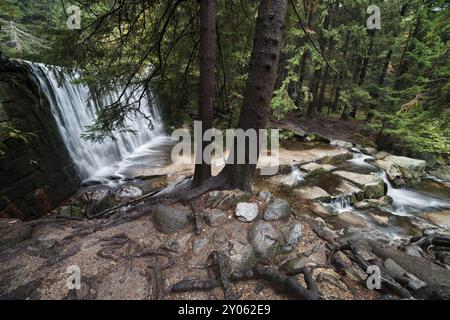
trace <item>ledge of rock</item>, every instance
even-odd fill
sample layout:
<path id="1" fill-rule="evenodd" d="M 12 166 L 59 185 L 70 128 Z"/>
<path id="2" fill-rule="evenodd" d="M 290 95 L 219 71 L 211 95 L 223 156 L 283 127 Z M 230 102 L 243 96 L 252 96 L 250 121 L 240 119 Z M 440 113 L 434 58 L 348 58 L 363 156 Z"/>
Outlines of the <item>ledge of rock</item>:
<path id="1" fill-rule="evenodd" d="M 404 157 L 396 156 L 383 152 L 381 152 L 376 155 L 376 159 L 371 163 L 375 166 L 385 171 L 387 175 L 389 180 L 393 182 L 397 185 L 412 184 L 419 182 L 425 173 L 426 161 Z"/>
<path id="2" fill-rule="evenodd" d="M 350 182 L 356 186 L 364 191 L 364 197 L 370 199 L 374 199 L 379 198 L 385 195 L 387 191 L 383 180 L 380 178 L 373 175 L 368 175 L 360 174 L 352 172 L 344 171 L 335 171 L 334 174 Z"/>

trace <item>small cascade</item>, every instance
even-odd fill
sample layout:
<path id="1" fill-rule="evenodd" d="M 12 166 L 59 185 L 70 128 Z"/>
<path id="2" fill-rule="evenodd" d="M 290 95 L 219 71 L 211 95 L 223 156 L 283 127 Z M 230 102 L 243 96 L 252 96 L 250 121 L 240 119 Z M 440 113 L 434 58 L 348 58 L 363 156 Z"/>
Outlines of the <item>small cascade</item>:
<path id="1" fill-rule="evenodd" d="M 325 203 L 324 205 L 330 208 L 333 212 L 338 214 L 340 213 L 347 212 L 351 212 L 355 210 L 352 206 L 351 201 L 351 197 L 349 196 L 342 196 L 334 199 L 329 203 Z"/>
<path id="2" fill-rule="evenodd" d="M 409 189 L 402 188 L 398 189 L 393 187 L 392 183 L 388 179 L 387 175 L 384 171 L 380 171 L 374 174 L 382 178 L 388 187 L 388 194 L 394 201 L 392 205 L 394 209 L 393 214 L 401 216 L 409 216 L 415 213 L 428 211 L 450 209 L 450 201 L 436 197 L 427 193 Z"/>
<path id="3" fill-rule="evenodd" d="M 347 160 L 347 162 L 357 167 L 368 169 L 375 169 L 375 167 L 366 161 L 375 159 L 374 158 L 374 157 L 367 155 L 363 154 L 362 152 L 355 148 L 352 148 L 353 155 L 353 159 L 349 160 Z"/>
<path id="4" fill-rule="evenodd" d="M 301 185 L 305 180 L 305 179 L 302 172 L 297 165 L 292 165 L 291 168 L 291 173 L 288 174 L 283 180 L 283 184 L 291 188 L 295 188 Z"/>

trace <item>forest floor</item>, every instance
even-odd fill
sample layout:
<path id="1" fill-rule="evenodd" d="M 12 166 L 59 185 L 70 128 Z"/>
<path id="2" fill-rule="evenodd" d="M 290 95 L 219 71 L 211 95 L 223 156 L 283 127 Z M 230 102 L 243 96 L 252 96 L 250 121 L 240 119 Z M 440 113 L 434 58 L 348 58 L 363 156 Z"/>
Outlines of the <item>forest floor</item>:
<path id="1" fill-rule="evenodd" d="M 84 188 L 68 203 L 42 219 L 29 222 L 7 219 L 0 219 L 0 299 L 216 299 L 233 298 L 258 300 L 299 298 L 290 292 L 283 281 L 270 281 L 262 277 L 231 283 L 231 274 L 252 269 L 255 263 L 262 263 L 283 278 L 290 274 L 302 286 L 307 288 L 306 277 L 298 271 L 307 267 L 313 278 L 319 297 L 323 299 L 368 299 L 418 297 L 428 298 L 442 286 L 450 286 L 449 255 L 445 254 L 450 246 L 449 210 L 410 218 L 392 216 L 381 210 L 370 210 L 363 215 L 350 209 L 337 215 L 325 203 L 331 201 L 331 194 L 341 187 L 341 181 L 330 170 L 351 170 L 344 163 L 353 156 L 349 149 L 311 142 L 295 144 L 295 148 L 281 151 L 282 163 L 287 167 L 294 165 L 316 169 L 310 178 L 297 180 L 295 172 L 280 171 L 277 176 L 256 178 L 253 195 L 237 191 L 211 192 L 189 205 L 160 202 L 152 205 L 144 200 L 134 206 L 125 206 L 107 215 L 94 219 L 85 219 L 83 215 L 96 206 L 106 208 L 119 204 L 127 204 L 141 194 L 150 193 L 168 185 L 177 188 L 192 174 L 193 167 L 172 167 L 158 177 L 143 178 L 128 182 L 112 192 L 98 187 Z M 366 268 L 370 265 L 379 265 L 383 271 L 383 290 L 368 290 Z M 217 277 L 224 279 L 213 290 L 193 290 L 192 283 L 179 292 L 174 289 L 180 281 L 191 280 L 204 285 Z M 69 290 L 67 286 L 67 268 L 74 265 L 79 267 L 81 274 L 81 290 Z M 244 216 L 237 216 L 237 206 L 242 203 L 256 205 L 257 211 L 244 210 Z M 440 256 L 428 246 L 438 240 Z M 331 120 L 324 130 L 333 131 L 334 124 Z M 269 206 L 276 217 L 268 219 Z M 85 205 L 86 212 L 80 215 L 80 209 Z M 338 137 L 345 137 L 344 129 Z M 363 204 L 370 200 L 358 199 Z"/>

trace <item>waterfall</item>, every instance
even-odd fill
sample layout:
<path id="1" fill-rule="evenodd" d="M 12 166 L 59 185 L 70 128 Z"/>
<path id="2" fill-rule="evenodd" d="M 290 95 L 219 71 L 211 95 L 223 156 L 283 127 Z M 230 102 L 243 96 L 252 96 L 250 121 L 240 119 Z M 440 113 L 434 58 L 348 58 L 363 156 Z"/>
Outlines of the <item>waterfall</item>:
<path id="1" fill-rule="evenodd" d="M 86 131 L 87 127 L 94 123 L 97 112 L 104 106 L 116 101 L 120 95 L 121 89 L 94 100 L 91 96 L 89 88 L 85 85 L 73 83 L 82 75 L 78 72 L 68 72 L 58 67 L 28 62 L 29 67 L 38 81 L 40 88 L 50 103 L 51 110 L 62 138 L 76 166 L 78 173 L 83 180 L 95 180 L 99 182 L 108 182 L 111 178 L 118 179 L 125 177 L 121 172 L 128 166 L 138 164 L 151 166 L 152 164 L 147 155 L 153 155 L 158 152 L 154 147 L 171 139 L 165 135 L 161 117 L 155 104 L 149 105 L 149 99 L 144 95 L 146 103 L 142 103 L 141 111 L 152 119 L 153 128 L 149 128 L 148 122 L 142 115 L 129 120 L 127 124 L 135 133 L 121 133 L 115 134 L 114 139 L 108 139 L 101 143 L 95 143 L 87 141 L 81 138 L 82 133 Z M 139 97 L 141 93 L 130 89 L 126 91 L 126 96 L 134 99 Z"/>
<path id="2" fill-rule="evenodd" d="M 381 177 L 388 187 L 388 191 L 387 195 L 389 196 L 394 200 L 393 204 L 394 212 L 391 213 L 401 216 L 407 216 L 419 212 L 435 210 L 437 211 L 450 208 L 450 201 L 436 197 L 430 194 L 410 189 L 398 188 L 400 189 L 394 188 L 392 184 L 389 180 L 386 173 L 384 171 L 380 171 L 374 174 Z"/>

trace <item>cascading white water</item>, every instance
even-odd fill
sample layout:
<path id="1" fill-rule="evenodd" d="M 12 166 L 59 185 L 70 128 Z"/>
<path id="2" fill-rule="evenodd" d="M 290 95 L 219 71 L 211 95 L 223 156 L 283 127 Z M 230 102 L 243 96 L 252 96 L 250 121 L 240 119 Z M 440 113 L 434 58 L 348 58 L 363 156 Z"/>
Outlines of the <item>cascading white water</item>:
<path id="1" fill-rule="evenodd" d="M 165 135 L 162 121 L 156 105 L 150 105 L 142 100 L 142 111 L 152 119 L 153 128 L 151 130 L 147 121 L 143 116 L 129 120 L 128 125 L 135 133 L 117 133 L 114 140 L 109 139 L 101 143 L 92 143 L 81 138 L 82 133 L 95 121 L 96 115 L 102 105 L 107 105 L 117 101 L 120 91 L 113 92 L 96 100 L 91 98 L 89 89 L 85 85 L 72 83 L 81 77 L 79 72 L 68 72 L 60 68 L 36 63 L 27 63 L 39 82 L 40 89 L 49 101 L 51 106 L 51 111 L 56 121 L 58 128 L 80 176 L 84 180 L 95 180 L 101 182 L 107 182 L 111 177 L 122 178 L 121 171 L 128 166 L 136 164 L 136 161 L 149 161 L 147 155 L 153 155 L 159 151 L 152 148 L 159 144 L 167 143 L 171 139 Z M 138 98 L 142 92 L 130 90 L 125 93 L 133 99 Z M 143 100 L 148 101 L 147 95 Z"/>
<path id="2" fill-rule="evenodd" d="M 370 169 L 374 169 L 375 167 L 366 161 L 368 160 L 372 160 L 375 158 L 374 157 L 366 155 L 359 151 L 358 149 L 354 148 L 352 149 L 353 153 L 353 159 L 349 160 L 347 160 L 347 162 L 359 167 L 364 168 Z"/>
<path id="3" fill-rule="evenodd" d="M 387 175 L 384 171 L 376 172 L 377 176 L 381 177 L 388 187 L 388 191 L 387 195 L 391 197 L 394 200 L 393 205 L 394 211 L 393 213 L 397 215 L 404 216 L 423 211 L 440 210 L 450 208 L 450 201 L 435 197 L 435 196 L 414 190 L 399 188 L 401 189 L 394 188 L 388 179 Z"/>

